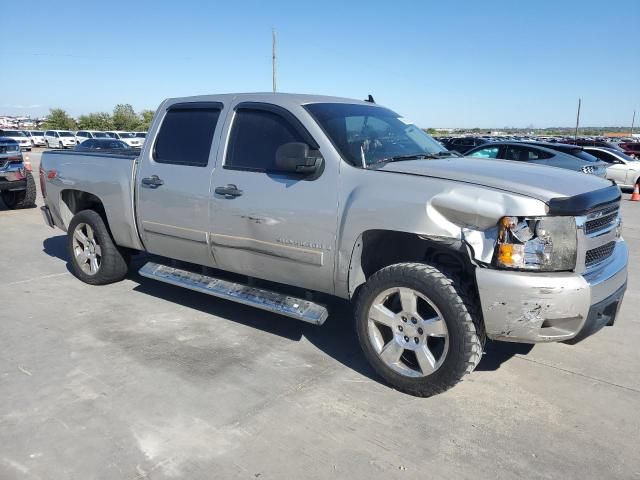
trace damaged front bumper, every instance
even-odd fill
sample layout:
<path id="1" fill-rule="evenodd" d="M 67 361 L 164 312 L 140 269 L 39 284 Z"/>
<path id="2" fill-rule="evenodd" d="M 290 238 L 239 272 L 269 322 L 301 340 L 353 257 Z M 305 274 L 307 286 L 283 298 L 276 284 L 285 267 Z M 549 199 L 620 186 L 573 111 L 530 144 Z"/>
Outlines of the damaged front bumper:
<path id="1" fill-rule="evenodd" d="M 605 264 L 585 274 L 570 272 L 546 273 L 520 272 L 490 269 L 476 269 L 476 275 L 487 336 L 491 339 L 527 343 L 579 340 L 599 330 L 603 325 L 613 325 L 626 288 L 627 276 L 628 249 L 624 240 L 618 240 L 611 256 Z"/>

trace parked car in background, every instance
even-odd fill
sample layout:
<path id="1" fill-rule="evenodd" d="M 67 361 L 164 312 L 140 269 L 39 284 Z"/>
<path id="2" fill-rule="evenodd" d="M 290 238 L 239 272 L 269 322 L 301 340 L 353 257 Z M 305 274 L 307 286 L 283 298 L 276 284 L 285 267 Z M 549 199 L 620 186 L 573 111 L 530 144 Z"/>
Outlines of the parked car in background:
<path id="1" fill-rule="evenodd" d="M 134 133 L 130 132 L 116 131 L 107 131 L 106 134 L 113 138 L 121 140 L 126 143 L 132 147 L 137 148 L 141 148 L 144 142 L 143 138 L 136 137 Z"/>
<path id="2" fill-rule="evenodd" d="M 111 138 L 106 132 L 91 130 L 82 130 L 76 132 L 75 136 L 78 144 L 83 143 L 86 139 L 101 138 Z"/>
<path id="3" fill-rule="evenodd" d="M 590 159 L 582 159 L 570 154 L 572 150 L 582 150 L 581 147 L 558 144 L 548 144 L 540 142 L 494 142 L 473 149 L 467 152 L 465 156 L 480 158 L 490 158 L 525 162 L 568 169 L 598 176 L 602 178 L 606 177 L 606 164 L 594 157 Z"/>
<path id="4" fill-rule="evenodd" d="M 27 131 L 32 143 L 32 146 L 45 146 L 46 144 L 44 136 L 44 131 L 35 130 L 34 130 Z"/>
<path id="5" fill-rule="evenodd" d="M 36 193 L 36 188 L 34 179 L 30 170 L 24 163 L 20 145 L 13 138 L 0 136 L 0 197 L 7 208 L 14 209 L 35 207 Z"/>
<path id="6" fill-rule="evenodd" d="M 612 180 L 621 187 L 631 188 L 636 184 L 640 182 L 640 160 L 625 154 L 619 150 L 599 147 L 584 147 L 586 152 L 600 159 L 608 164 L 606 178 Z"/>
<path id="7" fill-rule="evenodd" d="M 30 138 L 21 130 L 8 130 L 4 129 L 0 131 L 0 136 L 6 138 L 10 138 L 17 142 L 21 149 L 29 151 L 32 149 L 32 143 Z"/>
<path id="8" fill-rule="evenodd" d="M 620 148 L 628 155 L 633 156 L 637 158 L 640 158 L 640 142 L 625 142 L 619 144 Z"/>
<path id="9" fill-rule="evenodd" d="M 464 154 L 470 150 L 476 147 L 490 143 L 490 141 L 484 138 L 474 137 L 462 137 L 458 138 L 453 138 L 443 144 L 447 150 L 454 151 Z"/>
<path id="10" fill-rule="evenodd" d="M 111 138 L 93 138 L 91 139 L 87 139 L 75 146 L 74 151 L 88 152 L 93 151 L 121 153 L 126 153 L 130 151 L 135 153 L 139 153 L 139 149 L 135 149 L 123 141 Z"/>
<path id="11" fill-rule="evenodd" d="M 578 138 L 580 139 L 575 139 L 565 140 L 564 144 L 565 143 L 584 147 L 588 146 L 609 148 L 616 149 L 622 152 L 624 150 L 616 143 L 603 140 L 587 139 L 582 139 Z"/>
<path id="12" fill-rule="evenodd" d="M 61 130 L 47 130 L 45 133 L 45 140 L 47 148 L 61 148 L 61 149 L 74 147 L 77 143 L 76 137 L 71 131 Z"/>

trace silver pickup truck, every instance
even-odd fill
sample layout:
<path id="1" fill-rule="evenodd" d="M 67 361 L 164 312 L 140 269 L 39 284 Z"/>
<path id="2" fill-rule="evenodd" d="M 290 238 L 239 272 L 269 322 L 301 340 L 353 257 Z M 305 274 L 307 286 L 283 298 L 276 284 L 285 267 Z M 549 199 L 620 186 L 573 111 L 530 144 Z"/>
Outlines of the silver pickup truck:
<path id="1" fill-rule="evenodd" d="M 557 168 L 490 159 L 464 158 L 447 151 L 415 125 L 388 109 L 371 102 L 320 96 L 277 94 L 233 94 L 169 99 L 160 104 L 140 156 L 49 151 L 43 154 L 40 173 L 46 222 L 67 231 L 70 262 L 78 278 L 95 286 L 124 279 L 132 253 L 146 251 L 158 256 L 140 269 L 140 275 L 320 325 L 329 315 L 318 294 L 328 294 L 353 301 L 357 334 L 367 360 L 383 379 L 399 390 L 424 397 L 449 389 L 478 365 L 486 338 L 517 342 L 577 341 L 614 321 L 626 287 L 628 250 L 621 237 L 620 190 L 609 181 Z"/>

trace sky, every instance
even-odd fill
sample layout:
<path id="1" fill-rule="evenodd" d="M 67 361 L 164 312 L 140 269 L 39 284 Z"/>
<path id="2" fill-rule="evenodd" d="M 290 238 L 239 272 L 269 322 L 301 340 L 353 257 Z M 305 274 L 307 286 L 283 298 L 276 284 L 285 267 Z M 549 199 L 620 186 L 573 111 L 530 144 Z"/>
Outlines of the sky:
<path id="1" fill-rule="evenodd" d="M 574 125 L 578 98 L 582 98 L 581 126 L 629 126 L 635 108 L 637 126 L 640 122 L 640 0 L 432 1 L 299 1 L 208 1 L 180 0 L 85 2 L 48 2 L 33 0 L 0 3 L 3 35 L 0 44 L 0 114 L 42 116 L 51 108 L 63 108 L 73 116 L 96 111 L 111 111 L 117 103 L 130 103 L 136 109 L 155 109 L 164 98 L 190 95 L 271 90 L 271 29 L 276 29 L 278 48 L 277 77 L 278 91 L 332 95 L 363 99 L 371 93 L 376 100 L 423 127 L 545 127 Z"/>

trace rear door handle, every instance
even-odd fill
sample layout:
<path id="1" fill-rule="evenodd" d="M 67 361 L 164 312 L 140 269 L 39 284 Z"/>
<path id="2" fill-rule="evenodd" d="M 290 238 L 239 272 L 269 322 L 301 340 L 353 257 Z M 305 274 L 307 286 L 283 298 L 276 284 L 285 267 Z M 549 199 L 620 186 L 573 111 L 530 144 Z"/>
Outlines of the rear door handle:
<path id="1" fill-rule="evenodd" d="M 237 197 L 242 195 L 243 191 L 238 189 L 236 185 L 232 184 L 229 184 L 225 186 L 216 187 L 214 191 L 216 194 L 221 195 L 229 199 Z"/>
<path id="2" fill-rule="evenodd" d="M 149 177 L 142 178 L 141 183 L 143 187 L 155 189 L 164 184 L 164 181 L 161 179 L 156 175 L 151 175 L 153 176 Z"/>

